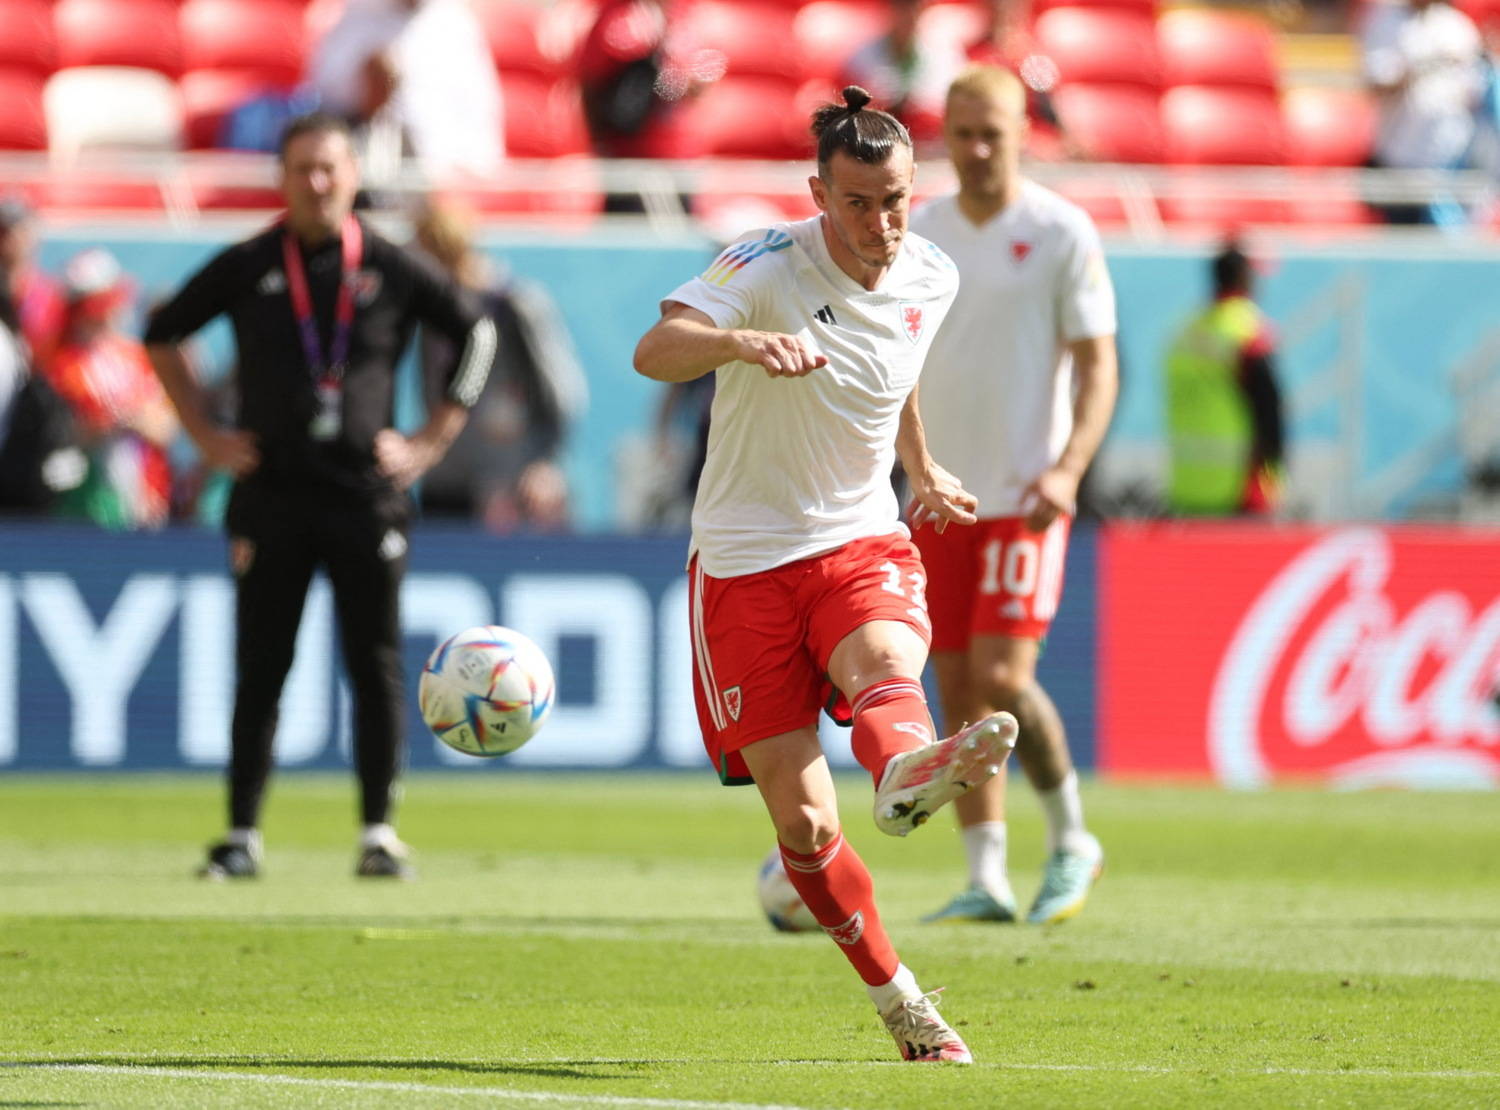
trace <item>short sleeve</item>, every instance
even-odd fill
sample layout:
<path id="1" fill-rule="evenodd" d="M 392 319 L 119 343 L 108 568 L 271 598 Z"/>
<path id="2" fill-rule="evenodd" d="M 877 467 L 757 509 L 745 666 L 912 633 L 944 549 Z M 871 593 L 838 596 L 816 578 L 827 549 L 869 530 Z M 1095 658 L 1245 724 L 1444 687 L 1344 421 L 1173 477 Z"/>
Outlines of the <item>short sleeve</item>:
<path id="1" fill-rule="evenodd" d="M 680 286 L 666 297 L 662 303 L 678 302 L 703 312 L 721 329 L 753 326 L 768 302 L 766 293 L 775 283 L 780 268 L 776 259 L 792 246 L 792 236 L 781 230 L 774 228 L 748 233 L 720 253 L 703 273 Z"/>
<path id="2" fill-rule="evenodd" d="M 1116 310 L 1114 293 L 1098 232 L 1085 216 L 1066 224 L 1067 237 L 1056 290 L 1058 318 L 1062 341 L 1066 343 L 1112 335 L 1116 332 Z"/>

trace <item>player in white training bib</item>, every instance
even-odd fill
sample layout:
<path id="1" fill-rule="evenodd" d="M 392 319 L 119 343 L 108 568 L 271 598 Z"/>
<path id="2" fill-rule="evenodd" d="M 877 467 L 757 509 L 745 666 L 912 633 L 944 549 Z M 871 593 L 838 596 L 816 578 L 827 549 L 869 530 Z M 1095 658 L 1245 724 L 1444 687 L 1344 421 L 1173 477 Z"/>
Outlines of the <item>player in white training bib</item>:
<path id="1" fill-rule="evenodd" d="M 718 369 L 704 469 L 694 510 L 690 605 L 696 704 L 706 749 L 725 784 L 755 783 L 773 821 L 787 875 L 810 911 L 857 971 L 905 1060 L 969 1061 L 969 1051 L 899 959 L 877 911 L 869 871 L 842 833 L 833 781 L 817 739 L 817 714 L 836 692 L 853 707 L 852 751 L 874 780 L 876 825 L 891 835 L 905 836 L 944 803 L 998 773 L 1015 739 L 1015 720 L 998 712 L 938 742 L 920 682 L 930 638 L 922 564 L 900 519 L 889 475 L 898 454 L 912 483 L 914 524 L 972 524 L 974 500 L 928 454 L 917 410 L 917 376 L 958 287 L 958 274 L 944 253 L 906 230 L 914 170 L 910 136 L 892 116 L 865 108 L 869 94 L 854 86 L 814 115 L 819 173 L 808 182 L 821 216 L 750 233 L 723 252 L 703 274 L 672 292 L 636 350 L 635 368 L 657 381 L 687 381 Z"/>
<path id="2" fill-rule="evenodd" d="M 948 723 L 972 720 L 999 709 L 1012 711 L 1021 723 L 1018 756 L 1048 818 L 1049 862 L 1027 920 L 1054 923 L 1079 911 L 1102 866 L 1102 851 L 1083 823 L 1077 783 L 1060 717 L 1035 675 L 1040 648 L 1060 600 L 1065 552 L 1080 479 L 1105 434 L 1117 391 L 1114 296 L 1097 232 L 1083 210 L 1020 175 L 1019 156 L 1026 130 L 1024 89 L 1008 71 L 979 65 L 954 81 L 947 100 L 944 137 L 960 183 L 958 193 L 934 201 L 915 214 L 912 226 L 942 247 L 960 267 L 961 291 L 933 347 L 921 394 L 921 414 L 927 433 L 955 475 L 979 498 L 979 523 L 974 529 L 920 530 L 915 534 L 929 577 L 934 666 Z M 928 920 L 1014 921 L 1017 907 L 1006 870 L 1003 775 L 956 803 L 970 869 L 970 886 Z"/>

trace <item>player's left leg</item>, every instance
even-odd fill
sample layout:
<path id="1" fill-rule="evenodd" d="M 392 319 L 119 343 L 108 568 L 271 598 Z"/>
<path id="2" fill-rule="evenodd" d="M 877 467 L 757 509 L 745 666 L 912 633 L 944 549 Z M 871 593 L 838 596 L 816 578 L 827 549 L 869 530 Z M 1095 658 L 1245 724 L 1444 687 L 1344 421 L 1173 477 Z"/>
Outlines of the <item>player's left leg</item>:
<path id="1" fill-rule="evenodd" d="M 399 504 L 386 500 L 369 505 L 353 505 L 332 514 L 323 534 L 343 653 L 353 690 L 354 720 L 354 757 L 360 788 L 362 828 L 355 874 L 377 878 L 413 878 L 407 846 L 397 837 L 391 819 L 396 782 L 404 757 L 403 717 L 404 697 L 400 648 L 399 593 L 406 566 L 408 508 L 403 498 Z"/>
<path id="2" fill-rule="evenodd" d="M 866 866 L 841 833 L 834 785 L 813 725 L 751 743 L 739 751 L 761 794 L 774 825 L 787 875 L 809 910 L 859 974 L 905 1059 L 969 1061 L 970 1055 L 961 1038 L 937 1015 L 930 996 L 923 993 L 912 974 L 900 961 L 883 926 L 874 899 L 873 882 Z"/>

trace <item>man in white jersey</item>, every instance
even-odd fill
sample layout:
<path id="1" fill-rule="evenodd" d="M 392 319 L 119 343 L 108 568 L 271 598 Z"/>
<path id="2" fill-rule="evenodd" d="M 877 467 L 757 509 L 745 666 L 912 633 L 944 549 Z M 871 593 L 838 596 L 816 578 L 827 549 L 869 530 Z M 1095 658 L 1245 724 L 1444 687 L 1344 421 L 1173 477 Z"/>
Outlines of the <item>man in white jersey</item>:
<path id="1" fill-rule="evenodd" d="M 1080 479 L 1104 436 L 1117 393 L 1114 297 L 1097 232 L 1083 211 L 1018 172 L 1026 125 L 1024 88 L 1008 71 L 976 65 L 953 82 L 946 102 L 945 139 L 959 182 L 958 193 L 935 200 L 914 214 L 913 227 L 954 258 L 962 279 L 960 292 L 929 357 L 919 413 L 925 428 L 964 487 L 977 496 L 979 523 L 973 529 L 919 529 L 914 536 L 929 575 L 933 660 L 946 721 L 979 720 L 998 709 L 1010 710 L 1020 723 L 1017 757 L 1041 800 L 1048 827 L 1048 858 L 1041 887 L 1026 917 L 1032 923 L 1053 923 L 1077 914 L 1103 865 L 1100 845 L 1084 826 L 1078 786 L 1060 716 L 1035 676 L 1040 649 L 1060 597 L 1068 533 Z M 1018 907 L 1007 875 L 1003 775 L 956 802 L 970 872 L 970 886 L 928 920 L 1015 921 Z"/>
<path id="2" fill-rule="evenodd" d="M 916 378 L 959 283 L 951 261 L 931 244 L 905 233 L 913 178 L 912 140 L 893 116 L 865 108 L 869 94 L 851 85 L 842 105 L 826 105 L 814 115 L 819 169 L 809 184 L 821 216 L 748 233 L 662 302 L 662 317 L 639 342 L 635 368 L 656 381 L 685 381 L 718 369 L 707 452 L 693 513 L 690 612 L 697 707 L 706 749 L 725 784 L 755 783 L 773 820 L 787 874 L 806 905 L 858 972 L 904 1059 L 970 1061 L 970 1052 L 897 956 L 877 913 L 869 871 L 841 833 L 833 781 L 817 740 L 816 717 L 834 690 L 854 708 L 852 750 L 876 782 L 875 821 L 889 835 L 906 835 L 941 805 L 999 772 L 1015 738 L 1015 719 L 996 712 L 938 743 L 920 683 L 929 637 L 922 567 L 899 512 L 888 476 L 898 453 L 912 481 L 914 521 L 971 524 L 974 499 L 928 456 L 916 405 Z"/>

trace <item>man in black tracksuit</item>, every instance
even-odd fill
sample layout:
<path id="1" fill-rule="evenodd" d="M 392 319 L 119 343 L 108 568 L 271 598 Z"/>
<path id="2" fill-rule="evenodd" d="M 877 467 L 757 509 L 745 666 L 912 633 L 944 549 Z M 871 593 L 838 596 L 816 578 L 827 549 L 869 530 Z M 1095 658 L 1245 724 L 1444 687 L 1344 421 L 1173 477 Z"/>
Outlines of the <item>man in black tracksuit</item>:
<path id="1" fill-rule="evenodd" d="M 402 759 L 403 680 L 400 656 L 398 592 L 406 561 L 409 502 L 405 490 L 441 457 L 479 395 L 495 353 L 495 325 L 436 269 L 383 238 L 351 214 L 359 178 L 348 129 L 336 118 L 314 114 L 291 122 L 280 145 L 286 219 L 219 254 L 152 315 L 145 338 L 151 359 L 188 432 L 209 464 L 232 472 L 236 481 L 227 512 L 230 564 L 237 581 L 236 690 L 229 772 L 230 832 L 209 850 L 205 877 L 253 877 L 260 861 L 259 809 L 271 766 L 277 708 L 311 576 L 320 564 L 330 577 L 355 706 L 355 753 L 364 822 L 357 874 L 408 877 L 407 852 L 389 822 L 392 790 Z M 444 396 L 421 429 L 408 438 L 392 429 L 395 368 L 418 322 L 450 338 L 457 353 Z M 237 343 L 238 420 L 234 429 L 216 425 L 179 344 L 221 312 L 229 315 Z"/>

